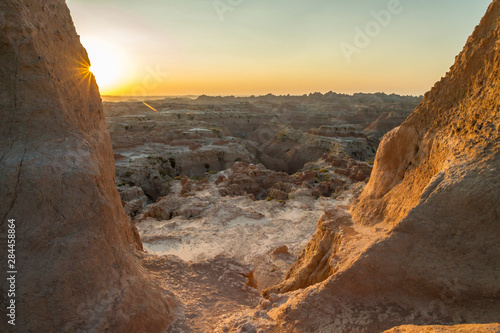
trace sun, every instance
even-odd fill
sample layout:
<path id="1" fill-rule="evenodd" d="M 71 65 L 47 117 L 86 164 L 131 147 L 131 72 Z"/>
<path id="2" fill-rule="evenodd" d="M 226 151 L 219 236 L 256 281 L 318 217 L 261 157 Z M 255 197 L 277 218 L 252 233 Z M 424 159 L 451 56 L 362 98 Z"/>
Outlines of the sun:
<path id="1" fill-rule="evenodd" d="M 102 93 L 110 92 L 117 89 L 126 77 L 127 73 L 126 55 L 120 48 L 104 40 L 93 39 L 89 39 L 83 42 L 90 59 L 91 65 L 89 69 L 94 75 L 98 85 Z"/>

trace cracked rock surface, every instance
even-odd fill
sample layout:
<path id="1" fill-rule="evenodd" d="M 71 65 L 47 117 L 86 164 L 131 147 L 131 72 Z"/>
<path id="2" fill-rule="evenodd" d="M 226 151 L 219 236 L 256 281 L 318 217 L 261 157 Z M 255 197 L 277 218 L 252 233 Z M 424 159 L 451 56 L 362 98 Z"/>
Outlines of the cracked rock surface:
<path id="1" fill-rule="evenodd" d="M 3 0 L 0 4 L 0 89 L 0 196 L 0 248 L 7 249 L 7 219 L 16 219 L 17 315 L 16 327 L 7 327 L 6 320 L 0 321 L 0 332 L 21 332 L 163 332 L 174 318 L 174 302 L 144 271 L 134 253 L 141 246 L 133 227 L 124 212 L 115 186 L 114 163 L 110 137 L 105 124 L 100 97 L 94 77 L 88 72 L 89 60 L 72 23 L 69 11 L 64 0 Z M 6 298 L 7 282 L 2 278 L 0 297 L 3 316 L 8 302 Z M 7 262 L 3 260 L 0 269 L 5 272 Z"/>

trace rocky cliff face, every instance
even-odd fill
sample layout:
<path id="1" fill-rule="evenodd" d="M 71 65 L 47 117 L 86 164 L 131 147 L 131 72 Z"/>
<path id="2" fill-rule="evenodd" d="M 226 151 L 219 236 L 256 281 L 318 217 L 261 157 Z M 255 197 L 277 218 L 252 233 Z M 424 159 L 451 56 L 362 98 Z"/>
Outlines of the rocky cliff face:
<path id="1" fill-rule="evenodd" d="M 7 219 L 15 219 L 17 241 L 16 254 L 17 286 L 16 301 L 17 311 L 16 332 L 163 332 L 173 319 L 173 301 L 169 298 L 163 298 L 160 291 L 146 275 L 134 255 L 135 235 L 123 211 L 114 181 L 114 162 L 110 138 L 105 125 L 99 93 L 93 76 L 88 72 L 89 60 L 74 28 L 68 8 L 63 0 L 3 0 L 0 4 L 0 157 L 0 213 L 1 249 L 7 249 Z M 6 297 L 7 284 L 2 277 L 1 303 L 4 312 L 9 301 Z M 13 329 L 2 319 L 0 328 L 3 332 Z M 2 259 L 1 271 L 6 272 L 6 260 Z"/>
<path id="2" fill-rule="evenodd" d="M 447 75 L 429 92 L 416 110 L 403 124 L 386 135 L 379 148 L 370 182 L 351 208 L 352 220 L 333 217 L 322 219 L 317 235 L 330 234 L 331 245 L 321 258 L 321 251 L 306 251 L 282 284 L 264 291 L 273 305 L 264 303 L 255 312 L 257 325 L 276 332 L 282 329 L 291 332 L 379 332 L 401 324 L 441 324 L 486 323 L 498 321 L 500 310 L 500 224 L 500 62 L 500 0 L 495 0 Z M 331 270 L 323 269 L 322 282 L 280 297 L 274 295 L 305 287 L 303 282 L 312 281 L 310 262 L 323 265 L 327 260 Z M 324 237 L 315 237 L 308 246 L 308 250 L 325 248 Z M 227 325 L 226 329 L 237 330 L 250 323 L 241 318 Z"/>

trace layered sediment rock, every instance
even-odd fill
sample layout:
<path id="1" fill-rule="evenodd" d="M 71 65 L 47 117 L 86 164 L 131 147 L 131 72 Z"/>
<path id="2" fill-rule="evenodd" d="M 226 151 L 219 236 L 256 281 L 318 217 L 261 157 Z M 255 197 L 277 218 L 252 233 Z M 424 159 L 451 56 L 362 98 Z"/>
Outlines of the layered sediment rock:
<path id="1" fill-rule="evenodd" d="M 147 275 L 134 255 L 134 247 L 140 247 L 140 242 L 123 210 L 115 184 L 113 152 L 104 119 L 100 97 L 94 78 L 88 70 L 90 63 L 73 25 L 68 8 L 63 0 L 5 0 L 0 3 L 0 162 L 0 214 L 1 248 L 6 249 L 7 219 L 16 219 L 16 255 L 17 285 L 16 302 L 17 318 L 15 327 L 7 325 L 5 318 L 0 322 L 0 331 L 33 332 L 164 332 L 173 319 L 173 300 L 164 296 Z M 6 312 L 6 281 L 2 278 L 1 305 Z M 6 261 L 2 260 L 1 271 L 6 272 Z"/>
<path id="2" fill-rule="evenodd" d="M 283 283 L 264 292 L 275 308 L 261 306 L 254 313 L 256 320 L 234 319 L 225 329 L 237 330 L 249 324 L 271 331 L 304 332 L 380 332 L 395 326 L 406 324 L 429 325 L 441 324 L 488 323 L 498 321 L 500 310 L 500 185 L 499 181 L 500 153 L 500 0 L 495 0 L 447 75 L 429 92 L 416 110 L 403 124 L 386 135 L 381 143 L 369 183 L 359 198 L 351 207 L 352 219 L 340 219 L 336 226 L 325 227 L 323 223 L 297 264 L 293 266 Z M 273 293 L 287 292 L 314 282 L 315 269 L 311 269 L 312 262 L 330 277 L 326 280 L 285 295 L 286 302 L 273 302 Z M 332 233 L 328 252 L 323 250 L 326 231 Z M 322 268 L 327 260 L 332 270 Z M 267 315 L 259 315 L 260 311 L 266 311 Z M 320 259 L 315 256 L 325 253 Z"/>

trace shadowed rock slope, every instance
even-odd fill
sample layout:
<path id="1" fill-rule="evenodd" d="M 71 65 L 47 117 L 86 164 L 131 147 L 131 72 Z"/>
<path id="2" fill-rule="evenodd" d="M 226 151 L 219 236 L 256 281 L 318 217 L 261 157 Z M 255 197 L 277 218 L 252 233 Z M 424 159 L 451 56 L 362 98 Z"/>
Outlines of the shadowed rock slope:
<path id="1" fill-rule="evenodd" d="M 273 308 L 260 307 L 258 311 L 265 310 L 277 331 L 298 332 L 379 332 L 402 324 L 433 325 L 498 322 L 500 312 L 500 135 L 500 0 L 494 0 L 448 74 L 428 93 L 412 115 L 399 127 L 387 134 L 381 143 L 369 183 L 357 201 L 351 206 L 352 220 L 346 219 L 345 212 L 334 212 L 322 218 L 317 234 L 282 284 L 263 291 L 272 303 L 273 294 L 286 293 L 286 302 L 273 304 Z M 307 281 L 315 282 L 322 281 L 307 288 Z M 233 321 L 232 329 L 240 327 Z M 331 269 L 323 267 L 327 261 Z M 324 244 L 330 238 L 330 247 Z"/>
<path id="2" fill-rule="evenodd" d="M 73 25 L 68 8 L 63 0 L 1 0 L 0 5 L 0 164 L 0 213 L 1 249 L 7 249 L 7 219 L 16 219 L 17 292 L 16 296 L 17 318 L 15 327 L 8 326 L 5 319 L 7 285 L 3 277 L 0 300 L 4 319 L 0 320 L 0 332 L 164 332 L 173 318 L 173 301 L 168 297 L 164 297 L 147 275 L 134 255 L 134 249 L 141 246 L 123 210 L 114 182 L 114 162 L 110 138 L 105 125 L 100 97 L 94 77 L 88 72 L 89 61 Z M 2 260 L 1 271 L 6 272 L 6 260 Z"/>

